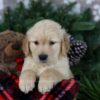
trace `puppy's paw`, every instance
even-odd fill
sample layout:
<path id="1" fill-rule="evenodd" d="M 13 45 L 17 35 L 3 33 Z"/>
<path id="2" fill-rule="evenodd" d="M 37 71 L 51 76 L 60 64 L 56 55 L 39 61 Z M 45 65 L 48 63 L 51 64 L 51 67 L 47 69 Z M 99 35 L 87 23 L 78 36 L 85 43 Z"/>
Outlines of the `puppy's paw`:
<path id="1" fill-rule="evenodd" d="M 65 78 L 60 74 L 60 73 L 55 70 L 50 69 L 48 70 L 47 70 L 41 74 L 38 86 L 38 90 L 42 93 L 44 94 L 45 92 L 49 92 L 53 87 L 55 85 L 59 82 Z"/>
<path id="2" fill-rule="evenodd" d="M 22 73 L 19 79 L 19 87 L 22 92 L 27 93 L 31 91 L 32 91 L 35 86 L 36 77 L 33 75 L 34 74 L 28 71 L 27 71 L 23 73 Z"/>
<path id="3" fill-rule="evenodd" d="M 45 78 L 41 78 L 39 81 L 38 87 L 39 93 L 40 91 L 43 95 L 45 92 L 49 92 L 53 87 L 56 83 L 55 80 L 54 80 L 51 78 L 47 79 Z"/>

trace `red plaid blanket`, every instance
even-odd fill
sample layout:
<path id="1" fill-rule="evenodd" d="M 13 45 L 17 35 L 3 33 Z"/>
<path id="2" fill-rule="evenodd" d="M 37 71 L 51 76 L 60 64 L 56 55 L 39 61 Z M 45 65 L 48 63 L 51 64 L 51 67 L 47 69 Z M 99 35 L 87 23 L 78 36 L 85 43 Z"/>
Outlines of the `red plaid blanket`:
<path id="1" fill-rule="evenodd" d="M 37 87 L 37 82 L 36 85 L 35 89 L 32 90 L 34 91 L 27 93 L 29 94 L 25 94 L 20 91 L 18 87 L 18 77 L 15 75 L 9 75 L 3 72 L 0 72 L 0 100 L 73 100 L 73 98 L 77 95 L 79 86 L 78 82 L 74 79 L 66 80 L 64 80 L 60 82 L 55 86 L 54 87 L 49 93 L 45 93 L 43 96 L 42 94 L 38 92 Z M 20 72 L 23 61 L 23 59 L 18 59 L 16 60 L 18 64 L 17 70 L 19 70 Z"/>

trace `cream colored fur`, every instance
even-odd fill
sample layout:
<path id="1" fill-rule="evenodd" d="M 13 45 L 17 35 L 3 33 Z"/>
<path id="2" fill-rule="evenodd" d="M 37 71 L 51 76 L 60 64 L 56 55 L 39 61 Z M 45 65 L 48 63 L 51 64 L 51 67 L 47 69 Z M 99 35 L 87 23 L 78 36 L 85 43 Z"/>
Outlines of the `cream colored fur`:
<path id="1" fill-rule="evenodd" d="M 22 92 L 27 93 L 32 90 L 35 86 L 35 82 L 37 77 L 39 78 L 38 89 L 41 93 L 44 93 L 50 91 L 52 87 L 60 81 L 64 80 L 65 79 L 69 79 L 73 77 L 73 75 L 71 71 L 69 66 L 69 62 L 67 57 L 66 55 L 69 49 L 69 43 L 67 37 L 67 35 L 64 29 L 62 29 L 61 25 L 51 20 L 44 20 L 37 22 L 33 27 L 28 30 L 25 41 L 24 42 L 23 49 L 26 56 L 24 62 L 23 66 L 19 80 L 19 87 Z M 43 63 L 38 59 L 38 55 L 42 53 L 44 53 L 48 55 L 48 57 L 47 62 Z M 49 41 L 53 41 L 55 43 L 52 45 L 50 45 Z M 37 40 L 39 44 L 37 46 L 35 43 Z"/>

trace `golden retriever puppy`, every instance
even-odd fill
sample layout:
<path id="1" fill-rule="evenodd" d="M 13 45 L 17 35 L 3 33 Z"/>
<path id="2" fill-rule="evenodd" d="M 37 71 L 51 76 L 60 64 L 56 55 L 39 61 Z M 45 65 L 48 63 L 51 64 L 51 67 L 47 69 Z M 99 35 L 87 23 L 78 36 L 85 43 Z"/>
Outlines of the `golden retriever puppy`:
<path id="1" fill-rule="evenodd" d="M 67 37 L 68 37 L 64 29 L 58 23 L 51 20 L 44 20 L 37 22 L 33 27 L 29 29 L 27 33 L 26 38 L 24 41 L 23 49 L 26 56 L 25 59 L 21 73 L 19 80 L 19 87 L 22 92 L 27 93 L 32 90 L 35 86 L 36 77 L 37 78 L 39 78 L 38 89 L 41 93 L 44 93 L 50 91 L 52 87 L 60 81 L 65 80 L 63 79 L 68 79 L 73 78 L 73 75 L 69 67 L 69 63 L 66 54 L 68 52 L 69 48 L 69 43 Z"/>

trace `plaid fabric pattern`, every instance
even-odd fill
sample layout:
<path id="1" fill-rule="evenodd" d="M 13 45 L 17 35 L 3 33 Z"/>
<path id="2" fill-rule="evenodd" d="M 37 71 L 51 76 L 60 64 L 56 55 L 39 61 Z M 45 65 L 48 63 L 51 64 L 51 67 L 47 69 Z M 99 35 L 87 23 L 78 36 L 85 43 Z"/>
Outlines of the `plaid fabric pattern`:
<path id="1" fill-rule="evenodd" d="M 0 100 L 20 100 L 19 97 L 21 97 L 21 93 L 22 94 L 18 88 L 18 79 L 16 75 L 9 75 L 3 72 L 0 72 Z M 15 98 L 17 99 L 14 99 Z"/>
<path id="2" fill-rule="evenodd" d="M 78 82 L 74 79 L 66 80 L 64 80 L 60 82 L 55 86 L 54 87 L 49 93 L 45 93 L 43 96 L 40 92 L 38 92 L 37 86 L 37 82 L 36 85 L 35 89 L 32 90 L 34 91 L 27 93 L 29 94 L 25 94 L 20 91 L 18 85 L 19 80 L 17 76 L 15 75 L 9 75 L 3 72 L 0 72 L 0 100 L 73 100 L 73 98 L 77 95 L 79 86 Z M 23 59 L 21 58 L 17 58 L 16 61 L 18 63 L 18 67 L 16 67 L 20 70 L 21 70 L 20 66 L 21 68 L 23 61 Z"/>
<path id="3" fill-rule="evenodd" d="M 40 99 L 41 100 L 73 100 L 73 99 L 76 95 L 78 91 L 78 83 L 73 79 L 70 80 L 66 80 L 68 81 L 64 80 L 56 85 L 50 92 L 43 95 Z"/>

